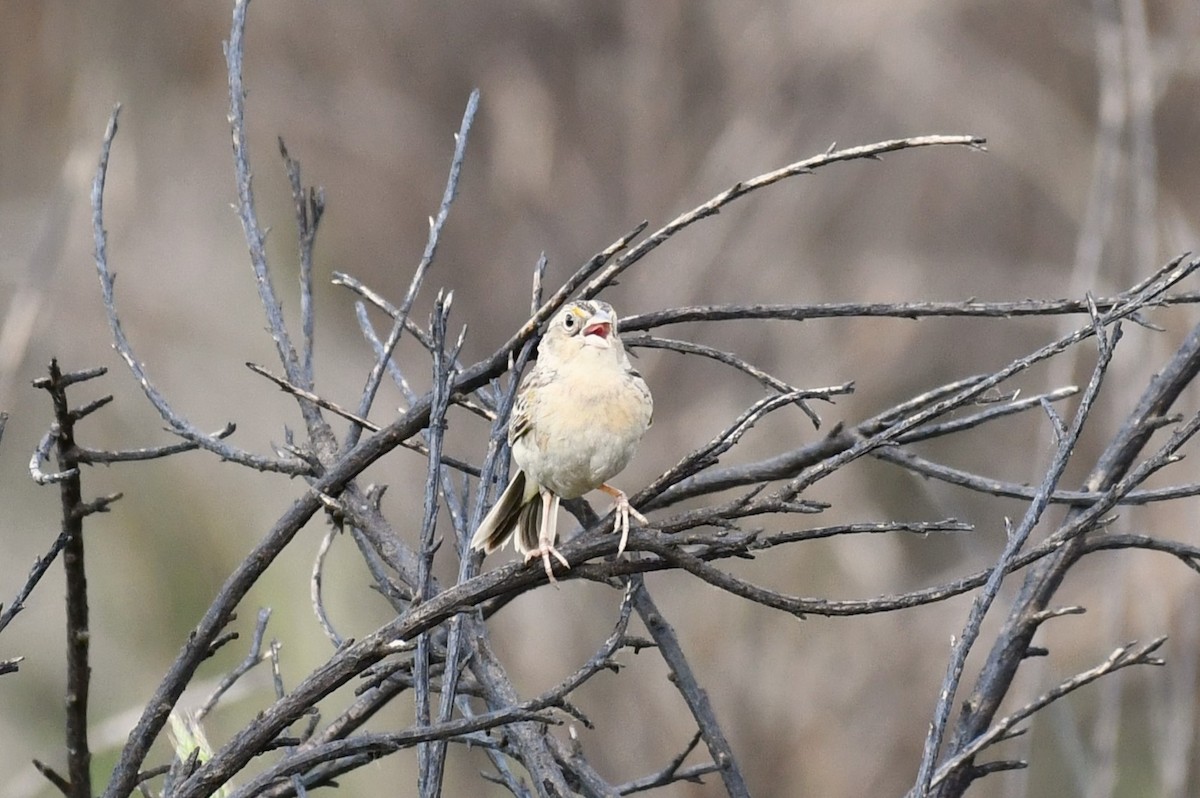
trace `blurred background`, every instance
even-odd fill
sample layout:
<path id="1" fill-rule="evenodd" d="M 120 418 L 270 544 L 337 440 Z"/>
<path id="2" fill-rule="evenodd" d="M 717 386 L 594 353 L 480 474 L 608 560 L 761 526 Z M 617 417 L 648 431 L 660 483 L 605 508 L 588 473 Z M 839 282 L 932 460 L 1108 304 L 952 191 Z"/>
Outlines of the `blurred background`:
<path id="1" fill-rule="evenodd" d="M 354 322 L 353 295 L 328 283 L 333 270 L 351 273 L 398 302 L 421 254 L 470 89 L 483 92 L 456 203 L 416 313 L 423 320 L 438 287 L 454 289 L 454 322 L 469 325 L 465 360 L 487 355 L 527 318 L 533 265 L 544 251 L 551 286 L 644 218 L 653 230 L 735 182 L 839 146 L 928 133 L 985 135 L 989 153 L 938 147 L 830 167 L 754 194 L 658 248 L 605 295 L 623 315 L 695 303 L 1011 299 L 1113 294 L 1195 244 L 1200 216 L 1200 5 L 1193 0 L 1064 2 L 792 1 L 414 3 L 255 0 L 249 16 L 246 63 L 250 149 L 277 288 L 295 319 L 295 236 L 278 135 L 329 203 L 317 246 L 318 391 L 353 406 L 373 359 Z M 263 453 L 301 423 L 292 401 L 244 367 L 245 360 L 276 366 L 235 214 L 224 58 L 229 2 L 0 2 L 0 408 L 11 415 L 0 449 L 0 601 L 7 603 L 58 532 L 58 491 L 33 485 L 26 464 L 51 415 L 47 398 L 29 386 L 55 356 L 66 370 L 108 365 L 109 376 L 73 390 L 77 404 L 109 392 L 117 401 L 80 427 L 86 445 L 126 449 L 170 440 L 112 348 L 92 262 L 88 195 L 104 124 L 115 102 L 124 105 L 109 174 L 106 217 L 119 308 L 136 353 L 176 409 L 207 430 L 236 420 L 238 444 Z M 647 580 L 708 690 L 756 796 L 901 795 L 912 783 L 953 635 L 961 631 L 970 598 L 888 616 L 800 621 L 732 598 L 682 574 Z M 1195 732 L 1200 581 L 1162 554 L 1102 554 L 1074 568 L 1059 597 L 1090 612 L 1052 622 L 1038 639 L 1052 654 L 1024 666 L 1012 707 L 1132 641 L 1169 633 L 1166 670 L 1128 670 L 1055 705 L 997 754 L 1031 759 L 1029 771 L 989 777 L 971 792 L 981 796 L 1182 796 L 1200 793 Z M 131 723 L 222 581 L 304 486 L 190 454 L 166 461 L 87 471 L 85 493 L 125 492 L 123 501 L 87 525 L 94 679 L 92 710 L 96 781 L 101 784 Z M 820 409 L 826 426 L 856 421 L 951 379 L 998 368 L 1077 325 L 1078 320 L 736 322 L 664 330 L 737 352 L 797 386 L 857 383 L 856 395 Z M 779 551 L 738 571 L 792 595 L 861 599 L 937 583 L 992 563 L 1023 506 L 916 479 L 880 462 L 859 462 L 806 494 L 834 506 L 822 517 L 772 520 L 773 528 L 862 520 L 968 519 L 977 531 L 956 537 L 839 539 Z M 0 640 L 0 657 L 25 656 L 20 672 L 0 678 L 0 794 L 20 798 L 56 794 L 29 763 L 35 757 L 62 768 L 63 664 L 62 569 L 57 565 Z M 600 675 L 575 700 L 598 727 L 582 734 L 584 753 L 614 783 L 658 770 L 691 738 L 692 722 L 656 658 L 643 652 L 620 677 Z M 497 642 L 517 686 L 529 696 L 555 683 L 585 660 L 609 632 L 620 596 L 597 586 L 570 584 L 525 595 L 496 620 Z M 647 349 L 638 362 L 656 395 L 656 425 L 619 484 L 631 493 L 712 435 L 762 393 L 758 384 L 708 363 Z M 248 637 L 257 607 L 270 605 L 289 687 L 332 653 L 309 608 L 307 579 L 324 524 L 313 522 L 244 603 L 235 627 Z M 1067 485 L 1077 484 L 1145 383 L 1199 317 L 1193 308 L 1155 310 L 1164 333 L 1130 328 Z M 1031 415 L 922 448 L 922 454 L 1001 479 L 1038 482 L 1054 440 L 1045 417 Z M 347 637 L 363 635 L 390 617 L 348 540 L 336 541 L 326 579 L 332 620 Z M 416 538 L 424 461 L 398 450 L 371 469 L 369 479 L 390 485 L 388 512 L 400 534 Z M 348 795 L 415 795 L 415 755 L 401 753 L 343 781 Z M 1122 512 L 1117 528 L 1197 542 L 1193 502 Z M 798 411 L 786 411 L 749 437 L 730 463 L 811 442 L 819 435 Z M 256 671 L 207 723 L 217 745 L 271 697 L 267 670 Z M 1011 386 L 1034 391 L 1087 379 L 1095 349 L 1087 346 Z M 452 751 L 447 795 L 502 795 L 476 778 L 483 756 Z M 452 454 L 478 459 L 487 429 L 466 416 L 454 419 Z M 245 654 L 243 638 L 201 669 L 208 687 Z M 405 344 L 397 356 L 416 386 L 427 384 L 427 360 Z M 1190 460 L 1161 475 L 1159 485 L 1197 480 Z M 375 420 L 385 424 L 402 400 L 394 390 L 376 403 Z M 662 794 L 720 796 L 719 779 Z M 379 724 L 398 729 L 412 720 L 400 705 Z"/>

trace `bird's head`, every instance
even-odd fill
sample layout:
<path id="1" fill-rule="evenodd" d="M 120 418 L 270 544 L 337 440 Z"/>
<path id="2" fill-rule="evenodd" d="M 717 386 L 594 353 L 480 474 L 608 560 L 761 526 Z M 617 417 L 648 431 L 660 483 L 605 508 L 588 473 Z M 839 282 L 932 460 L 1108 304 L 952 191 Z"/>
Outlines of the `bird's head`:
<path id="1" fill-rule="evenodd" d="M 617 318 L 612 306 L 605 302 L 594 300 L 583 300 L 568 303 L 552 319 L 539 348 L 539 356 L 548 354 L 559 357 L 568 356 L 573 353 L 591 348 L 606 350 L 620 347 L 617 326 Z"/>

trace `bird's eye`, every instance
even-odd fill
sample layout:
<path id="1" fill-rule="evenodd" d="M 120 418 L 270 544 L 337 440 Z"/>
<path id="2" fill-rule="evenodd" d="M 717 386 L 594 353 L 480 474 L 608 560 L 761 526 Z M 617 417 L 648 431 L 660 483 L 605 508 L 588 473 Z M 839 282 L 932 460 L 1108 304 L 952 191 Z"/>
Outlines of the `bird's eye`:
<path id="1" fill-rule="evenodd" d="M 578 320 L 575 316 L 571 315 L 567 315 L 564 319 L 563 323 L 566 330 L 571 331 L 577 326 Z"/>

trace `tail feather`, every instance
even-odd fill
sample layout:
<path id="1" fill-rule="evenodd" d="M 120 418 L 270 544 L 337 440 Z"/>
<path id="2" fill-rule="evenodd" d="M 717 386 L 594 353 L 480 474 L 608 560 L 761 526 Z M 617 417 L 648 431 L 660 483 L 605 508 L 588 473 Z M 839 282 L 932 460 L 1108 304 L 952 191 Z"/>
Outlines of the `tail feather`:
<path id="1" fill-rule="evenodd" d="M 539 537 L 542 513 L 542 502 L 532 499 L 521 508 L 516 521 L 517 533 L 514 543 L 516 550 L 524 556 L 539 549 Z"/>
<path id="2" fill-rule="evenodd" d="M 503 546 L 516 530 L 519 521 L 523 518 L 526 508 L 537 507 L 537 503 L 526 499 L 524 471 L 518 470 L 497 501 L 480 524 L 471 541 L 471 549 L 483 551 L 488 554 Z"/>

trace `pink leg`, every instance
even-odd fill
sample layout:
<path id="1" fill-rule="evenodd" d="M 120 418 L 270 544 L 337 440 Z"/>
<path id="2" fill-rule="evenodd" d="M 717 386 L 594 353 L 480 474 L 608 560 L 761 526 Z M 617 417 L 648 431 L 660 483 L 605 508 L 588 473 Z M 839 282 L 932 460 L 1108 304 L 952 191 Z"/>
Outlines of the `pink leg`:
<path id="1" fill-rule="evenodd" d="M 606 483 L 599 486 L 599 489 L 613 498 L 616 504 L 616 515 L 614 531 L 619 532 L 621 536 L 618 549 L 618 557 L 624 552 L 627 542 L 631 515 L 645 525 L 649 523 L 647 518 L 630 506 L 626 493 Z"/>
<path id="2" fill-rule="evenodd" d="M 556 495 L 544 489 L 541 493 L 542 503 L 542 513 L 538 549 L 527 553 L 526 561 L 540 556 L 549 581 L 557 586 L 557 581 L 553 574 L 550 556 L 553 555 L 565 568 L 570 569 L 570 564 L 566 559 L 554 546 L 556 538 L 556 527 L 560 498 Z"/>

